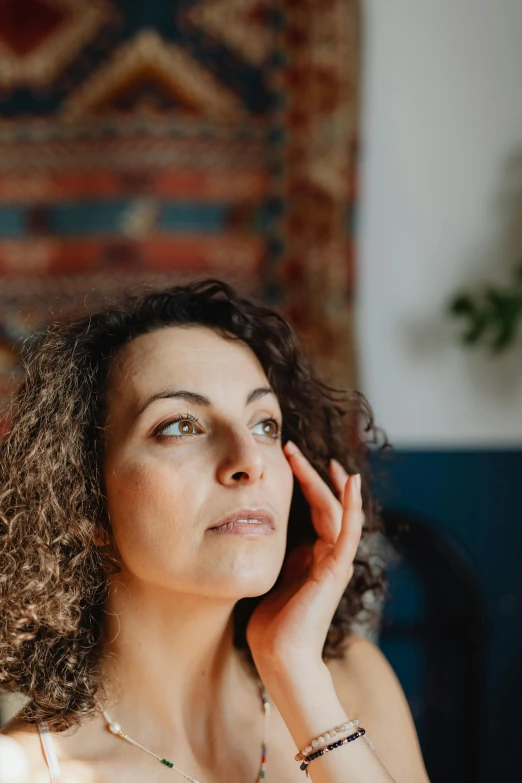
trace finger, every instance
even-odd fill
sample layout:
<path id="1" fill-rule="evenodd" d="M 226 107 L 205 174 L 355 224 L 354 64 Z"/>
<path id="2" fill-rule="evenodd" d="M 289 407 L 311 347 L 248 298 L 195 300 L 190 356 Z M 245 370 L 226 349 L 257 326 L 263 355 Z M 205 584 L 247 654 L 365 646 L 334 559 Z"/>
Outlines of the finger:
<path id="1" fill-rule="evenodd" d="M 340 463 L 334 458 L 332 458 L 329 465 L 329 472 L 333 483 L 337 491 L 339 500 L 342 502 L 345 484 L 348 479 L 349 475 Z"/>
<path id="2" fill-rule="evenodd" d="M 340 532 L 342 505 L 316 470 L 292 441 L 285 444 L 285 452 L 290 462 L 292 468 L 300 483 L 303 493 L 313 510 L 317 511 L 319 517 L 313 520 L 318 534 L 335 543 Z M 319 523 L 319 530 L 315 524 Z"/>
<path id="3" fill-rule="evenodd" d="M 339 494 L 340 501 L 343 502 L 344 492 L 345 485 L 351 474 L 347 472 L 340 462 L 333 458 L 332 457 L 330 465 L 330 473 L 333 482 Z M 364 527 L 367 518 L 363 512 L 362 519 L 362 524 Z"/>
<path id="4" fill-rule="evenodd" d="M 362 509 L 361 481 L 359 474 L 351 476 L 345 487 L 343 501 L 343 511 L 341 525 L 341 530 L 334 549 L 333 556 L 336 561 L 347 567 L 351 575 L 353 571 L 353 564 L 361 536 L 364 515 Z"/>
<path id="5" fill-rule="evenodd" d="M 291 462 L 292 466 L 295 470 L 307 500 L 322 511 L 327 512 L 334 510 L 339 510 L 339 501 L 336 499 L 331 490 L 316 470 L 297 446 L 292 442 L 288 441 L 285 445 L 285 451 Z"/>

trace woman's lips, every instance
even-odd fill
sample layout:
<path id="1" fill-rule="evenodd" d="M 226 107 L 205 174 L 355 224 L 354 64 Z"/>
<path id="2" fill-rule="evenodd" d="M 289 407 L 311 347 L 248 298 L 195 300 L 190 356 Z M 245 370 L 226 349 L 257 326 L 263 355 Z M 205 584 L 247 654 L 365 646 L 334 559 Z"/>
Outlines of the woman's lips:
<path id="1" fill-rule="evenodd" d="M 228 514 L 220 518 L 209 530 L 221 534 L 228 534 L 252 536 L 266 535 L 275 531 L 275 523 L 273 514 L 267 509 L 261 506 L 247 506 L 230 510 Z"/>
<path id="2" fill-rule="evenodd" d="M 264 520 L 254 521 L 256 520 L 232 520 L 217 527 L 209 528 L 207 532 L 218 534 L 229 534 L 251 536 L 267 535 L 275 532 L 273 527 Z"/>

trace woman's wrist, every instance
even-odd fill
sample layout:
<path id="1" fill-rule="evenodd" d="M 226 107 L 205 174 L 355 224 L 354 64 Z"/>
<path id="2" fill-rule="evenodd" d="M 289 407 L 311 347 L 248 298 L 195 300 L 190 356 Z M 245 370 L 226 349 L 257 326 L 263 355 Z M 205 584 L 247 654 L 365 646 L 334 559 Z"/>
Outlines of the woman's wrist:
<path id="1" fill-rule="evenodd" d="M 273 702 L 279 711 L 289 730 L 298 748 L 305 746 L 313 737 L 326 731 L 336 725 L 344 723 L 357 716 L 348 715 L 338 698 L 330 672 L 323 660 L 318 663 L 301 660 L 292 662 L 292 665 L 275 662 L 258 667 L 259 674 Z"/>
<path id="2" fill-rule="evenodd" d="M 291 662 L 264 662 L 258 665 L 258 671 L 272 701 L 279 711 L 296 745 L 297 751 L 311 743 L 312 738 L 322 736 L 333 728 L 347 723 L 360 717 L 352 714 L 349 706 L 347 712 L 338 698 L 330 672 L 324 662 L 312 662 L 302 659 Z M 349 745 L 351 751 L 341 750 L 326 754 L 323 758 L 310 762 L 310 775 L 314 783 L 345 783 L 363 779 L 371 783 L 393 783 L 393 780 L 378 758 L 363 739 L 358 739 Z"/>

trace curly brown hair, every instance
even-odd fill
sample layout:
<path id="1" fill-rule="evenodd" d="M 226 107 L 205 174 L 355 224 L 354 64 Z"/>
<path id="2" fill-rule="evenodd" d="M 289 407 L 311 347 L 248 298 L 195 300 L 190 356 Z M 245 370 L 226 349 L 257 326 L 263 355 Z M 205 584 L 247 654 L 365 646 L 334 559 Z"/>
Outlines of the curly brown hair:
<path id="1" fill-rule="evenodd" d="M 116 357 L 133 338 L 169 325 L 206 325 L 226 339 L 239 340 L 248 345 L 257 356 L 280 403 L 283 415 L 282 441 L 294 440 L 334 492 L 327 467 L 333 456 L 351 473 L 362 473 L 363 499 L 366 519 L 361 544 L 381 528 L 380 517 L 369 487 L 369 448 L 380 432 L 374 426 L 371 410 L 360 392 L 337 390 L 318 379 L 292 327 L 282 315 L 254 298 L 245 298 L 221 279 L 205 278 L 159 290 L 147 290 L 125 297 L 89 315 L 50 323 L 27 345 L 24 358 L 25 378 L 12 402 L 7 433 L 0 443 L 0 688 L 20 692 L 31 698 L 19 717 L 30 723 L 46 720 L 56 732 L 77 724 L 96 708 L 92 693 L 102 689 L 100 663 L 104 637 L 103 610 L 109 575 L 119 570 L 107 515 L 102 470 L 108 375 Z M 340 657 L 355 618 L 365 611 L 365 595 L 381 598 L 386 586 L 382 565 L 376 567 L 360 545 L 353 576 L 333 618 L 323 651 L 324 659 Z M 287 553 L 316 539 L 309 506 L 295 480 L 288 525 Z M 249 657 L 245 626 L 259 599 L 244 598 L 234 608 L 235 645 Z M 108 543 L 101 547 L 99 532 Z M 313 419 L 315 427 L 304 426 Z"/>

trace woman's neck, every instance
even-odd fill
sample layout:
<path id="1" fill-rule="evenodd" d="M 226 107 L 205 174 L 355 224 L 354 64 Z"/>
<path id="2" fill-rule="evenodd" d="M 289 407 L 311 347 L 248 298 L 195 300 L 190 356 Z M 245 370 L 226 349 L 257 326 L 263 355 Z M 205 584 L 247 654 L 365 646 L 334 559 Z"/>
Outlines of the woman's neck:
<path id="1" fill-rule="evenodd" d="M 226 714 L 232 693 L 257 700 L 255 677 L 233 644 L 233 602 L 219 602 L 205 597 L 162 591 L 155 585 L 136 584 L 126 577 L 124 582 L 119 580 L 111 583 L 106 611 L 105 645 L 102 660 L 105 687 L 108 697 L 106 708 L 112 719 L 118 721 L 131 737 L 134 730 L 144 745 L 147 741 L 143 730 L 147 725 L 158 744 L 161 735 L 188 740 L 196 745 L 216 732 L 216 719 L 234 722 L 237 716 Z"/>

